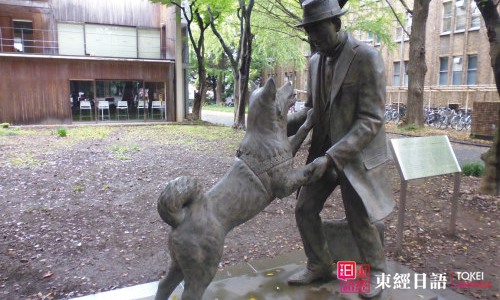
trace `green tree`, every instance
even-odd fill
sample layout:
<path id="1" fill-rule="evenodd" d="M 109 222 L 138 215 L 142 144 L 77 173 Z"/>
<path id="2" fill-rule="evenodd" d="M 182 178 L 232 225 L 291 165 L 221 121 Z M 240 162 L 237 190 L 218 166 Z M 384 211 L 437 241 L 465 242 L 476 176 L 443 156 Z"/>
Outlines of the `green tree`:
<path id="1" fill-rule="evenodd" d="M 188 37 L 191 43 L 192 49 L 196 55 L 197 63 L 197 73 L 198 77 L 192 111 L 193 119 L 197 120 L 201 119 L 201 104 L 205 101 L 207 88 L 206 79 L 205 56 L 205 31 L 210 25 L 210 20 L 205 16 L 200 8 L 201 1 L 197 0 L 192 0 L 184 4 L 182 0 L 150 0 L 154 3 L 162 3 L 168 5 L 174 5 L 180 10 L 187 24 Z M 198 29 L 196 33 L 194 27 Z"/>
<path id="2" fill-rule="evenodd" d="M 254 0 L 249 0 L 247 4 L 245 0 L 238 0 L 238 5 L 236 8 L 236 18 L 238 21 L 238 30 L 235 32 L 238 39 L 237 45 L 231 43 L 234 37 L 224 38 L 219 30 L 217 25 L 221 25 L 217 22 L 217 19 L 222 20 L 221 13 L 215 13 L 209 4 L 208 11 L 211 21 L 211 29 L 219 41 L 228 59 L 232 70 L 234 81 L 234 89 L 235 117 L 233 127 L 237 129 L 245 129 L 245 110 L 248 99 L 248 87 L 250 70 L 250 66 L 252 58 L 252 49 L 254 34 L 252 33 L 251 18 L 254 4 Z M 232 18 L 224 19 L 227 20 L 235 19 L 233 13 Z"/>

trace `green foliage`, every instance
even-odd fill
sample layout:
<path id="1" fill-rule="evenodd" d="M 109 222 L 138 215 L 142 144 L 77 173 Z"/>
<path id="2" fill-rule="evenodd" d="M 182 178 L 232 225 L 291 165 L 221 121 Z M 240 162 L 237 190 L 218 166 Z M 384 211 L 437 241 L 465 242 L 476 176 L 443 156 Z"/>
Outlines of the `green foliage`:
<path id="1" fill-rule="evenodd" d="M 462 173 L 464 176 L 468 176 L 481 177 L 484 173 L 484 164 L 475 162 L 471 163 L 464 164 L 461 168 L 462 168 Z"/>
<path id="2" fill-rule="evenodd" d="M 67 130 L 64 128 L 58 128 L 57 131 L 57 135 L 60 137 L 66 137 L 67 135 Z"/>
<path id="3" fill-rule="evenodd" d="M 0 126 L 0 127 L 4 128 L 8 128 L 10 125 L 10 123 L 4 122 L 5 123 L 1 123 Z"/>
<path id="4" fill-rule="evenodd" d="M 380 39 L 381 43 L 390 49 L 394 49 L 396 45 L 393 40 L 392 33 L 396 23 L 396 19 L 392 11 L 384 1 L 349 0 L 344 8 L 349 8 L 349 13 L 343 19 L 343 25 L 348 31 L 353 32 L 359 31 L 372 34 Z M 399 20 L 404 20 L 403 14 L 398 14 Z"/>

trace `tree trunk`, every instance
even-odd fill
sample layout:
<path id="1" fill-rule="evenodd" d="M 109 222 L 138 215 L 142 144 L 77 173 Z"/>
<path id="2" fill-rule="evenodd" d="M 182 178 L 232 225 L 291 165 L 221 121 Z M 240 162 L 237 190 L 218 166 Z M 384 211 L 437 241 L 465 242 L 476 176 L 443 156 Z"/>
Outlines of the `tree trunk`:
<path id="1" fill-rule="evenodd" d="M 225 101 L 225 98 L 223 97 L 224 89 L 224 74 L 221 72 L 217 75 L 215 92 L 216 104 L 221 105 L 223 105 Z"/>
<path id="2" fill-rule="evenodd" d="M 250 0 L 247 6 L 245 8 L 243 1 L 240 0 L 241 16 L 244 23 L 244 27 L 241 46 L 241 64 L 239 70 L 239 102 L 235 122 L 232 128 L 239 129 L 246 129 L 245 110 L 248 100 L 249 93 L 248 92 L 249 75 L 252 51 L 253 34 L 251 32 L 251 27 L 250 23 L 254 0 Z"/>
<path id="3" fill-rule="evenodd" d="M 500 17 L 495 2 L 492 0 L 475 0 L 485 22 L 490 46 L 491 64 L 493 71 L 498 92 L 500 96 L 500 42 L 498 38 L 500 34 Z M 481 157 L 485 163 L 485 173 L 481 183 L 481 191 L 488 194 L 495 195 L 500 195 L 500 111 L 499 109 L 496 129 L 497 129 L 494 142 L 491 148 Z"/>
<path id="4" fill-rule="evenodd" d="M 421 128 L 423 125 L 423 103 L 425 76 L 427 69 L 425 57 L 426 25 L 429 9 L 430 0 L 423 0 L 421 1 L 414 1 L 413 16 L 409 45 L 410 45 L 409 53 L 408 78 L 409 81 L 407 107 L 407 117 L 406 124 L 416 124 Z"/>
<path id="5" fill-rule="evenodd" d="M 225 104 L 225 98 L 223 97 L 224 89 L 224 74 L 225 73 L 220 70 L 225 70 L 227 65 L 227 59 L 226 57 L 223 53 L 219 59 L 218 66 L 217 66 L 219 70 L 216 77 L 214 91 L 215 89 L 215 93 L 216 104 L 221 105 Z"/>
<path id="6" fill-rule="evenodd" d="M 236 68 L 233 68 L 234 88 L 233 92 L 234 110 L 234 114 L 233 127 L 235 127 L 234 124 L 236 124 L 237 117 L 239 109 L 240 99 L 240 91 L 239 89 L 240 79 L 239 73 L 236 65 Z"/>
<path id="7" fill-rule="evenodd" d="M 192 116 L 194 120 L 201 120 L 201 105 L 205 102 L 207 89 L 206 80 L 206 71 L 204 65 L 204 58 L 197 54 L 198 64 L 198 89 L 196 94 L 195 92 L 195 98 L 193 104 L 192 112 Z"/>

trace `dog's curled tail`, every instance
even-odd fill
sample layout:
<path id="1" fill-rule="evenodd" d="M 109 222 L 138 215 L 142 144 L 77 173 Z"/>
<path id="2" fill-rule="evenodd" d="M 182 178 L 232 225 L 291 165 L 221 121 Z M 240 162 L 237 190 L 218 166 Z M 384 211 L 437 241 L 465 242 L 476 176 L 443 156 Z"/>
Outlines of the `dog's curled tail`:
<path id="1" fill-rule="evenodd" d="M 185 176 L 181 176 L 169 182 L 162 192 L 159 198 L 158 197 L 157 207 L 159 214 L 166 223 L 175 228 L 183 221 L 185 215 L 189 205 L 201 197 L 202 195 L 201 187 L 196 178 Z"/>

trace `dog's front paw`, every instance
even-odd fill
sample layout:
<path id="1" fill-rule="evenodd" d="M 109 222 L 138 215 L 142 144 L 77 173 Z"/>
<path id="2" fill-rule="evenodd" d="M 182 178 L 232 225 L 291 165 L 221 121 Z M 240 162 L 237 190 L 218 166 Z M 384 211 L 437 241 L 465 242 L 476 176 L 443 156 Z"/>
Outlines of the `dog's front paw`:
<path id="1" fill-rule="evenodd" d="M 307 117 L 306 120 L 303 125 L 307 131 L 313 128 L 314 124 L 313 119 L 313 115 L 314 111 L 313 109 L 309 109 L 307 113 Z"/>

